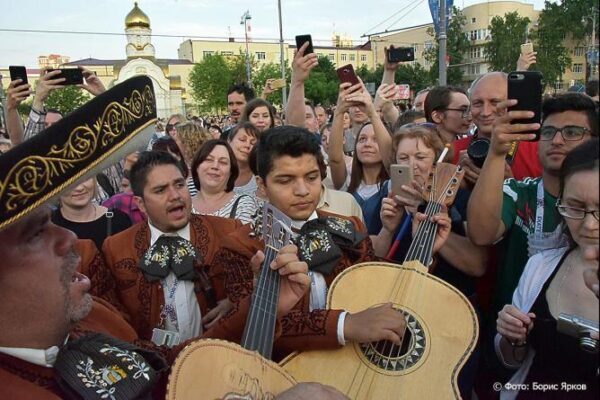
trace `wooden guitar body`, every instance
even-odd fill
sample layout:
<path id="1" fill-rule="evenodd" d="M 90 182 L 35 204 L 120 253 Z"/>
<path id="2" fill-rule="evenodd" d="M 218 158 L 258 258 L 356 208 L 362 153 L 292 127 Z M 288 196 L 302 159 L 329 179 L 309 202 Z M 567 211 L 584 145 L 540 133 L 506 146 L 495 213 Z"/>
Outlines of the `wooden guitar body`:
<path id="1" fill-rule="evenodd" d="M 346 270 L 337 277 L 330 288 L 327 308 L 344 309 L 353 314 L 371 307 L 390 302 L 405 313 L 408 326 L 404 345 L 408 349 L 402 350 L 388 342 L 362 344 L 350 343 L 338 350 L 305 352 L 292 354 L 282 362 L 283 367 L 300 382 L 316 381 L 333 386 L 353 399 L 359 400 L 436 399 L 460 399 L 457 381 L 458 374 L 475 347 L 478 336 L 478 321 L 475 311 L 466 297 L 451 285 L 428 273 L 425 267 L 416 260 L 399 265 L 386 263 L 362 263 Z"/>
<path id="2" fill-rule="evenodd" d="M 257 352 L 247 350 L 238 345 L 225 341 L 208 339 L 194 342 L 185 348 L 178 356 L 172 367 L 167 390 L 166 400 L 214 400 L 218 399 L 233 400 L 271 400 L 278 394 L 291 387 L 297 382 L 277 364 L 262 357 Z"/>

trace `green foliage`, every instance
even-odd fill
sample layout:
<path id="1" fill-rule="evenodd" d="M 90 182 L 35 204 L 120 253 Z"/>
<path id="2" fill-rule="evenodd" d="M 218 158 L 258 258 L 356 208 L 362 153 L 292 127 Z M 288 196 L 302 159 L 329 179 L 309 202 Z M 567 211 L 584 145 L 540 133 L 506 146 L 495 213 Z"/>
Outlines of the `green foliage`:
<path id="1" fill-rule="evenodd" d="M 269 63 L 262 65 L 253 72 L 252 77 L 253 86 L 259 95 L 265 86 L 267 79 L 277 79 L 281 78 L 281 69 L 280 64 Z M 278 89 L 267 97 L 267 100 L 273 104 L 281 106 L 282 104 L 282 90 Z M 286 70 L 286 80 L 288 84 L 288 88 L 291 80 L 291 71 L 286 60 L 285 68 Z"/>
<path id="2" fill-rule="evenodd" d="M 409 84 L 411 88 L 415 93 L 432 84 L 430 74 L 420 63 L 415 63 L 414 65 L 408 64 L 401 64 L 396 72 L 395 81 L 398 84 Z"/>
<path id="3" fill-rule="evenodd" d="M 199 112 L 217 112 L 226 108 L 227 104 L 227 91 L 234 80 L 228 62 L 222 55 L 216 54 L 204 58 L 202 62 L 195 64 L 189 76 L 189 84 L 192 89 L 192 96 L 196 103 L 197 108 Z"/>
<path id="4" fill-rule="evenodd" d="M 462 64 L 464 56 L 470 47 L 470 43 L 463 31 L 466 22 L 466 18 L 458 8 L 453 7 L 452 14 L 453 15 L 448 25 L 447 40 L 447 54 L 451 63 L 447 71 L 447 84 L 452 85 L 458 85 L 462 84 L 462 80 L 463 74 L 461 68 L 455 65 Z M 431 82 L 438 82 L 439 72 L 439 42 L 436 36 L 434 46 L 425 51 L 425 57 L 432 65 L 429 71 Z M 431 28 L 428 32 L 430 36 L 434 37 L 436 32 Z"/>
<path id="5" fill-rule="evenodd" d="M 28 97 L 30 98 L 26 101 L 20 103 L 17 109 L 19 113 L 22 117 L 28 117 L 30 113 L 32 105 L 32 101 L 33 102 L 31 97 Z"/>
<path id="6" fill-rule="evenodd" d="M 318 58 L 318 64 L 311 72 L 309 78 L 305 83 L 305 97 L 316 104 L 331 105 L 336 103 L 339 89 L 339 82 L 334 65 L 325 55 Z"/>
<path id="7" fill-rule="evenodd" d="M 361 79 L 365 83 L 374 83 L 379 86 L 383 76 L 383 65 L 379 64 L 375 70 L 371 70 L 364 64 L 354 71 Z"/>
<path id="8" fill-rule="evenodd" d="M 66 115 L 77 109 L 90 100 L 90 97 L 86 91 L 76 86 L 70 85 L 63 88 L 53 90 L 46 100 L 45 105 L 46 108 L 55 109 L 59 110 L 62 115 Z"/>
<path id="9" fill-rule="evenodd" d="M 528 17 L 520 17 L 517 12 L 508 12 L 504 17 L 496 16 L 492 18 L 489 28 L 491 33 L 491 39 L 485 46 L 485 57 L 490 66 L 490 71 L 498 71 L 509 72 L 514 70 L 520 54 L 520 45 L 525 42 L 528 24 L 531 22 Z"/>
<path id="10" fill-rule="evenodd" d="M 552 87 L 556 81 L 560 79 L 566 69 L 571 63 L 568 50 L 564 45 L 563 41 L 569 30 L 568 25 L 563 21 L 565 11 L 563 5 L 546 2 L 544 10 L 540 14 L 537 30 L 532 33 L 532 37 L 535 51 L 537 51 L 537 64 L 531 69 L 540 70 L 544 75 L 544 85 Z"/>

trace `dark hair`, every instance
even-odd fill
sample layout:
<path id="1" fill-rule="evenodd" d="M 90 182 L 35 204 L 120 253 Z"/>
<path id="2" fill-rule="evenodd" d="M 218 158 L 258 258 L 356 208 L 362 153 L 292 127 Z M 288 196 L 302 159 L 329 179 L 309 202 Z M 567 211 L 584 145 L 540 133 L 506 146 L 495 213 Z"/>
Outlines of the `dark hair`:
<path id="1" fill-rule="evenodd" d="M 353 160 L 351 172 L 351 177 L 347 192 L 354 193 L 358 188 L 362 182 L 364 177 L 363 172 L 363 164 L 358 158 L 356 149 L 359 142 L 359 138 L 361 133 L 366 126 L 371 125 L 371 122 L 363 124 L 357 134 L 354 149 Z M 389 175 L 384 165 L 382 155 L 382 160 L 380 163 L 380 171 L 378 177 L 378 185 L 382 185 L 385 180 L 389 179 Z M 381 149 L 380 152 L 381 155 Z"/>
<path id="2" fill-rule="evenodd" d="M 429 122 L 434 122 L 432 118 L 432 113 L 437 110 L 442 110 L 446 108 L 450 105 L 452 93 L 461 93 L 467 95 L 465 90 L 459 87 L 451 86 L 436 86 L 430 90 L 425 100 L 424 105 L 424 109 L 426 120 Z"/>
<path id="3" fill-rule="evenodd" d="M 276 112 L 273 106 L 267 101 L 261 98 L 255 98 L 247 103 L 244 109 L 240 118 L 240 123 L 249 121 L 250 114 L 258 107 L 266 107 L 269 113 L 271 121 L 269 128 L 274 127 L 275 119 Z"/>
<path id="4" fill-rule="evenodd" d="M 593 136 L 598 137 L 598 113 L 594 101 L 589 97 L 584 94 L 569 92 L 545 99 L 542 105 L 542 110 L 543 120 L 547 119 L 550 115 L 570 111 L 574 111 L 586 113 L 591 131 Z"/>
<path id="5" fill-rule="evenodd" d="M 306 100 L 306 98 L 304 102 L 305 106 L 309 106 L 311 109 L 314 117 L 316 117 L 316 110 L 314 105 L 310 100 Z"/>
<path id="6" fill-rule="evenodd" d="M 234 92 L 238 93 L 243 95 L 247 103 L 248 102 L 255 98 L 255 94 L 254 90 L 245 83 L 240 83 L 232 85 L 229 89 L 228 88 L 227 95 L 229 95 Z"/>
<path id="7" fill-rule="evenodd" d="M 200 182 L 197 170 L 201 163 L 204 162 L 216 146 L 224 146 L 228 153 L 230 160 L 230 173 L 225 190 L 225 192 L 230 192 L 234 189 L 235 182 L 239 174 L 239 168 L 233 151 L 229 145 L 225 140 L 217 139 L 211 139 L 204 143 L 200 148 L 194 157 L 192 162 L 191 171 L 192 176 L 196 189 L 201 190 Z"/>
<path id="8" fill-rule="evenodd" d="M 394 124 L 392 128 L 392 132 L 395 132 L 397 129 L 406 124 L 413 123 L 417 119 L 424 118 L 424 112 L 420 111 L 414 110 L 409 109 L 402 113 L 398 118 Z"/>
<path id="9" fill-rule="evenodd" d="M 595 80 L 590 80 L 586 83 L 585 88 L 585 93 L 589 96 L 591 97 L 598 96 L 599 92 L 599 81 L 594 79 Z"/>
<path id="10" fill-rule="evenodd" d="M 275 159 L 284 156 L 289 156 L 293 158 L 298 158 L 305 154 L 315 155 L 322 180 L 326 175 L 326 168 L 320 146 L 318 137 L 306 129 L 294 126 L 285 125 L 280 127 L 276 127 L 265 131 L 259 141 L 257 148 L 257 164 L 258 174 L 266 183 L 266 177 L 271 171 L 273 167 Z"/>
<path id="11" fill-rule="evenodd" d="M 569 152 L 565 158 L 562 164 L 559 177 L 560 181 L 560 186 L 559 197 L 562 198 L 567 178 L 575 173 L 583 171 L 591 171 L 598 170 L 599 166 L 599 159 L 600 147 L 598 137 L 594 137 L 589 140 L 579 145 Z M 566 227 L 566 222 L 564 217 L 560 216 L 563 224 L 563 231 L 567 236 L 572 247 L 574 247 L 575 243 L 570 232 Z"/>
<path id="12" fill-rule="evenodd" d="M 63 114 L 60 110 L 59 110 L 55 108 L 47 108 L 46 111 L 46 113 L 53 113 L 61 115 L 62 118 Z"/>
<path id="13" fill-rule="evenodd" d="M 223 131 L 219 125 L 213 124 L 208 127 L 208 129 L 216 129 L 221 135 L 223 132 Z"/>
<path id="14" fill-rule="evenodd" d="M 137 162 L 131 167 L 130 174 L 130 185 L 135 196 L 143 197 L 143 192 L 147 182 L 147 176 L 155 167 L 163 165 L 173 165 L 177 167 L 185 178 L 187 171 L 177 159 L 170 153 L 163 151 L 145 151 L 140 154 Z"/>
<path id="15" fill-rule="evenodd" d="M 255 126 L 251 123 L 247 121 L 245 122 L 241 122 L 236 125 L 232 130 L 227 137 L 227 141 L 231 142 L 239 132 L 239 131 L 243 129 L 248 134 L 257 138 L 258 139 L 261 134 Z"/>

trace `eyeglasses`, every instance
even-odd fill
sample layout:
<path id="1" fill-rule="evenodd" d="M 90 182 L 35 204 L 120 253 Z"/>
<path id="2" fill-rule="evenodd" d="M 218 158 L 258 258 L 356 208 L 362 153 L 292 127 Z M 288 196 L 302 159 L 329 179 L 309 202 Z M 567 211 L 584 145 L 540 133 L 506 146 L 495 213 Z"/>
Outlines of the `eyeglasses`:
<path id="1" fill-rule="evenodd" d="M 176 128 L 179 124 L 180 123 L 175 123 L 177 124 L 167 124 L 166 127 L 166 131 L 168 132 Z"/>
<path id="2" fill-rule="evenodd" d="M 566 218 L 577 220 L 584 220 L 587 214 L 592 214 L 594 218 L 598 221 L 600 220 L 600 210 L 589 210 L 573 207 L 565 206 L 560 204 L 560 199 L 558 199 L 556 204 L 559 214 Z"/>
<path id="3" fill-rule="evenodd" d="M 540 132 L 540 140 L 553 140 L 557 132 L 560 132 L 562 137 L 566 141 L 579 141 L 584 137 L 585 133 L 592 133 L 589 129 L 579 126 L 568 125 L 561 128 L 557 128 L 553 126 L 545 126 L 541 127 Z"/>
<path id="4" fill-rule="evenodd" d="M 471 112 L 471 108 L 464 109 L 454 108 L 445 108 L 444 111 L 456 111 L 461 112 L 461 117 L 464 119 L 471 119 L 472 117 Z"/>

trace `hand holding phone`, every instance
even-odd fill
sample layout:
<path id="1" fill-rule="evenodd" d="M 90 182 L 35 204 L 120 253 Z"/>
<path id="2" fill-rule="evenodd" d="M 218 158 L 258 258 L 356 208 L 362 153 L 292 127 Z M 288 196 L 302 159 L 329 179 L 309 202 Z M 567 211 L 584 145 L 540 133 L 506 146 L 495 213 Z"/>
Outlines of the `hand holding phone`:
<path id="1" fill-rule="evenodd" d="M 55 79 L 60 78 L 65 78 L 65 80 L 60 84 L 65 85 L 76 85 L 84 83 L 83 78 L 82 70 L 78 68 L 65 68 L 63 69 L 59 69 L 61 72 L 57 75 Z M 54 71 L 57 69 L 48 69 L 48 73 Z"/>
<path id="2" fill-rule="evenodd" d="M 19 79 L 21 80 L 21 84 L 28 84 L 27 74 L 26 69 L 24 66 L 9 66 L 10 77 L 11 81 L 13 81 Z"/>
<path id="3" fill-rule="evenodd" d="M 308 35 L 298 35 L 295 37 L 297 50 L 301 50 L 299 49 L 307 42 L 309 43 L 308 47 L 307 47 L 304 52 L 304 56 L 314 52 L 312 38 L 310 34 L 306 34 Z"/>
<path id="4" fill-rule="evenodd" d="M 522 55 L 526 55 L 532 53 L 533 51 L 533 43 L 525 43 L 521 45 L 521 53 Z"/>
<path id="5" fill-rule="evenodd" d="M 517 100 L 517 104 L 508 108 L 508 111 L 518 110 L 521 111 L 530 111 L 534 113 L 533 118 L 514 120 L 510 124 L 531 124 L 536 123 L 541 124 L 542 92 L 543 92 L 542 83 L 542 74 L 537 71 L 519 71 L 517 72 L 511 72 L 508 76 L 508 99 Z M 536 138 L 530 141 L 535 141 L 539 140 L 539 130 L 531 133 L 536 133 Z"/>
<path id="6" fill-rule="evenodd" d="M 341 83 L 349 83 L 353 86 L 360 83 L 360 82 L 356 74 L 352 65 L 348 64 L 337 69 L 336 71 Z"/>
<path id="7" fill-rule="evenodd" d="M 279 78 L 281 79 L 275 79 L 271 81 L 270 87 L 273 91 L 274 90 L 280 89 L 286 86 L 286 81 L 287 80 Z"/>
<path id="8" fill-rule="evenodd" d="M 391 47 L 387 51 L 387 57 L 389 62 L 392 63 L 405 62 L 414 61 L 414 49 L 411 47 L 403 47 L 397 48 Z"/>
<path id="9" fill-rule="evenodd" d="M 398 195 L 401 191 L 401 186 L 410 186 L 413 180 L 413 169 L 410 165 L 402 164 L 392 164 L 390 167 L 390 171 L 391 187 L 393 194 Z"/>

